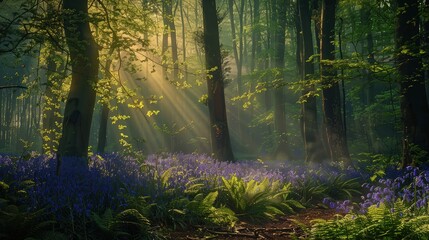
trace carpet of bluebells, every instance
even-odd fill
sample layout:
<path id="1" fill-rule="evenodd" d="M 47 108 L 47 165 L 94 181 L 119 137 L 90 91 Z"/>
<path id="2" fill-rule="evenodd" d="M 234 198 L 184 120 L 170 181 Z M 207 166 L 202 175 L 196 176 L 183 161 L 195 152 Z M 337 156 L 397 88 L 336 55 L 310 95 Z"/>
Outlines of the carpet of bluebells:
<path id="1" fill-rule="evenodd" d="M 371 207 L 388 206 L 391 212 L 395 212 L 395 204 L 399 201 L 404 205 L 417 209 L 427 209 L 429 197 L 429 171 L 415 167 L 398 170 L 394 168 L 387 169 L 384 176 L 374 179 L 370 179 L 371 174 L 362 170 L 364 168 L 346 168 L 334 165 L 322 166 L 310 166 L 300 163 L 277 164 L 260 161 L 244 161 L 236 163 L 219 162 L 209 156 L 201 154 L 173 154 L 151 155 L 142 161 L 117 154 L 111 154 L 100 156 L 96 155 L 89 158 L 88 168 L 65 172 L 57 175 L 57 160 L 52 158 L 35 154 L 25 159 L 18 157 L 0 156 L 0 210 L 12 204 L 26 207 L 23 211 L 33 212 L 43 208 L 45 215 L 58 221 L 67 221 L 78 216 L 89 218 L 94 213 L 102 213 L 109 209 L 113 211 L 120 211 L 129 207 L 131 198 L 144 197 L 149 203 L 155 204 L 164 199 L 166 194 L 175 198 L 187 196 L 191 186 L 198 186 L 200 192 L 208 193 L 217 189 L 222 183 L 222 178 L 228 179 L 234 176 L 246 182 L 252 181 L 261 182 L 267 179 L 272 183 L 279 182 L 290 185 L 289 197 L 301 203 L 306 207 L 316 207 L 335 208 L 341 213 L 366 214 Z"/>

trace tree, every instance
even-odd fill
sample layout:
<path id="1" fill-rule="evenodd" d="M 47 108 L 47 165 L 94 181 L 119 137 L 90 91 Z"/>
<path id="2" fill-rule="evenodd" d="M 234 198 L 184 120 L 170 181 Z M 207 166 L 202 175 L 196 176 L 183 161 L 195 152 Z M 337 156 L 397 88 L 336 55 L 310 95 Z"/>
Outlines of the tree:
<path id="1" fill-rule="evenodd" d="M 59 48 L 57 38 L 64 37 L 60 35 L 55 38 L 48 38 L 44 44 L 45 50 L 38 54 L 46 54 L 46 85 L 43 97 L 42 127 L 41 131 L 42 137 L 42 148 L 44 153 L 55 153 L 58 149 L 58 142 L 61 132 L 60 124 L 62 120 L 61 115 L 61 90 L 63 79 L 65 79 L 67 72 L 67 68 L 63 54 Z M 54 4 L 51 2 L 46 2 L 46 18 L 50 19 L 52 24 L 47 29 L 48 32 L 61 32 L 61 22 L 59 19 L 58 10 L 54 8 Z"/>
<path id="2" fill-rule="evenodd" d="M 243 60 L 243 33 L 244 25 L 243 27 L 244 5 L 244 0 L 240 0 L 240 5 L 238 10 L 239 20 L 239 32 L 237 37 L 236 31 L 236 27 L 234 15 L 234 0 L 228 0 L 228 6 L 230 22 L 231 29 L 232 45 L 234 56 L 235 63 L 237 71 L 237 76 L 236 80 L 237 84 L 237 92 L 238 96 L 241 96 L 243 92 L 242 80 Z M 237 109 L 238 136 L 242 139 L 244 130 L 242 121 L 244 121 L 242 117 L 243 113 L 241 108 Z"/>
<path id="3" fill-rule="evenodd" d="M 285 39 L 286 17 L 286 8 L 288 5 L 288 0 L 274 0 L 272 3 L 272 18 L 275 19 L 274 34 L 274 48 L 273 63 L 276 70 L 275 78 L 277 82 L 274 91 L 274 126 L 276 134 L 278 134 L 278 144 L 274 154 L 274 159 L 287 159 L 291 157 L 287 136 L 286 119 L 284 90 L 284 68 L 285 62 L 284 58 L 285 50 Z"/>
<path id="4" fill-rule="evenodd" d="M 369 109 L 374 104 L 375 100 L 375 87 L 373 74 L 371 69 L 364 69 L 364 77 L 366 82 L 363 96 L 362 101 L 364 105 L 368 108 L 368 115 L 367 113 L 364 120 L 366 135 L 368 136 L 367 139 L 369 149 L 374 150 L 378 148 L 377 139 L 375 133 L 376 129 L 374 121 L 373 114 Z M 366 31 L 365 38 L 367 53 L 367 61 L 369 65 L 375 65 L 374 48 L 374 41 L 372 31 L 371 12 L 371 8 L 370 1 L 365 1 L 362 8 L 360 12 L 362 25 L 365 26 Z"/>
<path id="5" fill-rule="evenodd" d="M 174 22 L 173 5 L 173 0 L 169 0 L 167 1 L 162 1 L 162 9 L 164 29 L 163 28 L 162 51 L 163 58 L 164 64 L 164 78 L 169 79 L 167 74 L 168 64 L 166 63 L 168 58 L 167 58 L 166 54 L 169 47 L 168 44 L 168 37 L 170 34 L 171 46 L 171 52 L 172 56 L 173 68 L 172 79 L 169 81 L 176 82 L 179 74 L 178 51 L 177 44 L 176 27 Z"/>
<path id="6" fill-rule="evenodd" d="M 425 83 L 422 68 L 422 60 L 420 54 L 420 45 L 419 30 L 420 26 L 419 13 L 419 0 L 396 0 L 398 10 L 397 14 L 396 33 L 396 61 L 399 78 L 401 98 L 401 111 L 403 127 L 402 152 L 403 152 L 402 161 L 402 167 L 417 163 L 418 159 L 419 151 L 424 151 L 426 157 L 429 152 L 429 110 L 427 102 L 422 99 L 426 99 Z"/>
<path id="7" fill-rule="evenodd" d="M 332 65 L 332 61 L 335 60 L 335 42 L 335 22 L 336 0 L 323 0 L 321 12 L 321 42 L 320 46 L 321 56 L 321 75 L 323 88 L 322 105 L 324 116 L 324 120 L 331 159 L 334 161 L 340 161 L 349 162 L 350 158 L 348 150 L 347 143 L 345 136 L 345 130 L 341 113 L 341 106 L 340 93 L 338 81 L 336 78 L 336 71 Z"/>
<path id="8" fill-rule="evenodd" d="M 100 121 L 98 139 L 97 152 L 100 153 L 104 153 L 105 151 L 106 144 L 107 140 L 107 130 L 108 118 L 110 110 L 108 103 L 109 95 L 108 97 L 106 92 L 105 95 L 107 96 L 103 96 L 102 102 L 103 101 L 100 113 Z M 109 54 L 108 58 L 105 63 L 104 68 L 104 76 L 107 80 L 105 88 L 110 91 L 111 85 L 110 87 L 110 82 L 112 79 L 112 75 L 110 71 L 111 63 L 112 65 L 112 60 L 111 55 L 114 53 L 112 52 L 116 49 L 112 46 L 115 46 L 116 40 L 117 39 L 116 34 L 114 38 L 113 38 L 111 47 L 108 54 Z"/>
<path id="9" fill-rule="evenodd" d="M 429 44 L 429 13 L 428 15 L 429 9 L 429 0 L 425 0 L 424 3 L 422 10 L 423 14 L 423 40 L 422 44 L 424 53 L 425 51 L 425 56 L 423 60 L 424 61 L 425 69 L 425 76 L 426 92 L 428 96 L 429 94 Z M 428 105 L 429 103 L 429 96 L 427 99 Z"/>
<path id="10" fill-rule="evenodd" d="M 69 94 L 65 105 L 62 134 L 59 144 L 58 155 L 58 167 L 59 171 L 68 170 L 65 168 L 72 165 L 65 162 L 71 159 L 67 157 L 77 157 L 72 164 L 77 167 L 87 167 L 87 160 L 90 131 L 96 95 L 95 88 L 98 78 L 99 63 L 98 56 L 98 48 L 93 38 L 89 23 L 88 8 L 88 4 L 87 0 L 63 0 L 63 18 L 64 30 L 67 44 L 70 54 L 70 58 L 72 69 L 72 80 Z"/>
<path id="11" fill-rule="evenodd" d="M 234 161 L 234 158 L 231 146 L 226 113 L 223 76 L 222 71 L 222 61 L 220 49 L 219 36 L 218 20 L 216 4 L 216 0 L 202 0 L 204 35 L 204 45 L 206 70 L 208 71 L 206 81 L 207 81 L 208 95 L 207 101 L 209 112 L 212 151 L 217 158 L 222 161 Z"/>
<path id="12" fill-rule="evenodd" d="M 45 92 L 43 98 L 44 102 L 43 106 L 42 131 L 41 129 L 43 144 L 42 146 L 45 153 L 55 153 L 58 149 L 58 140 L 61 129 L 60 130 L 61 116 L 60 112 L 61 110 L 61 100 L 60 95 L 62 83 L 60 82 L 65 78 L 66 72 L 66 68 L 62 62 L 63 60 L 61 55 L 54 50 L 52 44 L 46 44 L 47 51 L 46 85 Z"/>
<path id="13" fill-rule="evenodd" d="M 325 160 L 326 154 L 321 138 L 318 127 L 316 98 L 314 94 L 315 90 L 314 83 L 311 83 L 311 77 L 314 73 L 314 63 L 309 59 L 314 55 L 311 27 L 311 18 L 308 1 L 304 0 L 298 0 L 297 4 L 298 4 L 299 23 L 300 28 L 298 34 L 300 34 L 301 45 L 298 42 L 298 46 L 301 46 L 301 51 L 299 51 L 301 56 L 298 63 L 301 67 L 301 80 L 303 81 L 308 80 L 304 84 L 304 88 L 302 92 L 302 115 L 301 120 L 304 143 L 304 147 L 306 155 L 306 161 L 312 162 Z"/>

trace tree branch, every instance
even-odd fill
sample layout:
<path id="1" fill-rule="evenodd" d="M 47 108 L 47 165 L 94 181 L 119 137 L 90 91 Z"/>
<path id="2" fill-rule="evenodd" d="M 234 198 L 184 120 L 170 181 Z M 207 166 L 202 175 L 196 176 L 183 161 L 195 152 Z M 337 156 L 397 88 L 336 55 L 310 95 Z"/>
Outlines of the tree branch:
<path id="1" fill-rule="evenodd" d="M 26 86 L 14 85 L 11 85 L 7 86 L 0 86 L 0 90 L 4 89 L 17 88 L 23 89 L 27 89 L 27 88 Z"/>

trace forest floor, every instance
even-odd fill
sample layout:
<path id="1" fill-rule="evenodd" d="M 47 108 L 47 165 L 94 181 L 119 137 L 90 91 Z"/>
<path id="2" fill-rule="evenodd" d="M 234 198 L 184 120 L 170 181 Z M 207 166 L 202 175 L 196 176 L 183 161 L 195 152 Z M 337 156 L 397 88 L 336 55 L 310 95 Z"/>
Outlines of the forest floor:
<path id="1" fill-rule="evenodd" d="M 308 208 L 310 209 L 305 209 L 295 214 L 283 216 L 274 221 L 263 223 L 265 224 L 251 224 L 244 222 L 238 223 L 231 231 L 219 230 L 214 230 L 204 227 L 196 228 L 190 231 L 176 232 L 170 233 L 169 238 L 177 240 L 182 239 L 192 240 L 215 239 L 247 240 L 254 239 L 269 239 L 278 240 L 301 239 L 306 239 L 306 234 L 303 228 L 310 227 L 311 221 L 315 219 L 324 219 L 326 220 L 333 219 L 339 214 L 335 209 Z"/>

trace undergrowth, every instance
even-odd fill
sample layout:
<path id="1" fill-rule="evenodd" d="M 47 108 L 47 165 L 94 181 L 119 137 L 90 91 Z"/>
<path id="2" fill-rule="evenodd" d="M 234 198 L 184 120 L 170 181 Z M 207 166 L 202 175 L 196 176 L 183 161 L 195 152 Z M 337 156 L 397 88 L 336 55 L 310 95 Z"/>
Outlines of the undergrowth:
<path id="1" fill-rule="evenodd" d="M 209 156 L 193 154 L 169 154 L 148 156 L 144 161 L 138 161 L 134 158 L 112 154 L 103 156 L 92 156 L 89 161 L 89 167 L 72 176 L 56 176 L 55 159 L 39 156 L 23 159 L 0 156 L 0 239 L 167 239 L 170 231 L 192 229 L 198 226 L 214 229 L 232 230 L 239 221 L 258 223 L 274 220 L 283 215 L 292 214 L 306 207 L 332 207 L 345 214 L 330 220 L 314 220 L 312 226 L 303 226 L 309 239 L 426 239 L 429 234 L 428 194 L 429 190 L 429 172 L 412 167 L 402 170 L 386 169 L 382 172 L 382 166 L 346 168 L 333 165 L 321 166 L 288 165 L 272 168 L 262 161 L 231 163 L 219 162 Z M 381 164 L 387 163 L 378 155 L 377 160 Z"/>

